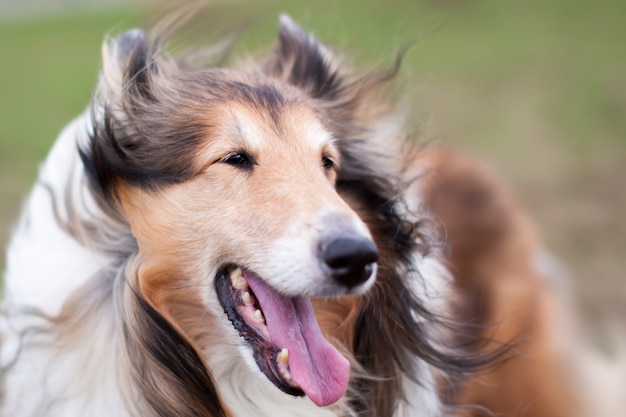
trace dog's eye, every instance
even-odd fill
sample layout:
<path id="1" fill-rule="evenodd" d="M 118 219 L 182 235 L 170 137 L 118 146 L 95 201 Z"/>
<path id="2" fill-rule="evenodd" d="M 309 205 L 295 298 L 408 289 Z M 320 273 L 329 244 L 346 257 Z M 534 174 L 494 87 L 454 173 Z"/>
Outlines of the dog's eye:
<path id="1" fill-rule="evenodd" d="M 254 163 L 251 156 L 244 152 L 238 152 L 229 155 L 223 159 L 222 158 L 222 162 L 235 167 L 243 169 L 252 169 Z"/>
<path id="2" fill-rule="evenodd" d="M 327 156 L 323 156 L 322 159 L 322 164 L 325 169 L 328 170 L 332 169 L 335 165 L 335 163 L 333 159 L 331 157 Z"/>

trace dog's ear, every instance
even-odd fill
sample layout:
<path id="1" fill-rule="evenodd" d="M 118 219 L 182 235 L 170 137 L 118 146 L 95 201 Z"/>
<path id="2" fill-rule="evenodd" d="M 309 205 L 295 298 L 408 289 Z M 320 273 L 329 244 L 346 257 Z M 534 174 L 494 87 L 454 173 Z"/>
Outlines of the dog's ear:
<path id="1" fill-rule="evenodd" d="M 280 18 L 278 37 L 278 44 L 272 56 L 266 65 L 266 72 L 270 75 L 306 91 L 315 98 L 333 98 L 337 94 L 341 84 L 341 80 L 337 70 L 339 66 L 335 63 L 330 51 L 313 36 L 304 30 L 288 16 L 283 14 Z"/>
<path id="2" fill-rule="evenodd" d="M 131 29 L 114 39 L 109 39 L 105 41 L 102 48 L 103 78 L 100 92 L 106 95 L 107 100 L 119 103 L 126 95 L 133 94 L 135 98 L 150 99 L 151 95 L 150 89 L 152 76 L 158 73 L 158 45 L 154 42 L 147 41 L 145 33 L 138 29 Z"/>

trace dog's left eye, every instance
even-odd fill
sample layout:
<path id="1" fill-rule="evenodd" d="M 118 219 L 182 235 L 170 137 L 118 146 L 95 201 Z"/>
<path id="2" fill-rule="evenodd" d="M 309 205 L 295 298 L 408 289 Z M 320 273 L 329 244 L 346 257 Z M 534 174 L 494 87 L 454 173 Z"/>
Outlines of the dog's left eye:
<path id="1" fill-rule="evenodd" d="M 335 165 L 335 161 L 330 157 L 328 156 L 323 156 L 322 159 L 322 164 L 325 169 L 328 170 L 332 169 Z"/>
<path id="2" fill-rule="evenodd" d="M 235 167 L 243 169 L 252 169 L 254 163 L 251 156 L 244 152 L 238 152 L 227 156 L 222 161 L 222 162 Z"/>

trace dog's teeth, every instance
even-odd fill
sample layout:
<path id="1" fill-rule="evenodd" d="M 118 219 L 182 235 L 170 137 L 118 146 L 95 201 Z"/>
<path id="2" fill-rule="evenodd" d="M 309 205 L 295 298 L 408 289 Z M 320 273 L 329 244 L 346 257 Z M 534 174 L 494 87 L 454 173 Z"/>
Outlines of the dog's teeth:
<path id="1" fill-rule="evenodd" d="M 236 289 L 246 289 L 248 288 L 248 284 L 244 277 L 243 278 L 243 273 L 241 268 L 237 267 L 230 272 L 230 277 L 232 286 Z"/>
<path id="2" fill-rule="evenodd" d="M 288 350 L 287 348 L 283 348 L 277 357 L 277 362 L 280 364 L 287 365 L 288 363 Z"/>
<path id="3" fill-rule="evenodd" d="M 286 369 L 284 369 L 280 371 L 282 378 L 287 382 L 292 382 L 292 378 L 291 373 Z"/>
<path id="4" fill-rule="evenodd" d="M 254 317 L 257 322 L 261 323 L 265 322 L 265 319 L 263 313 L 260 311 L 262 310 L 256 309 L 254 313 Z"/>
<path id="5" fill-rule="evenodd" d="M 247 291 L 244 291 L 242 294 L 242 301 L 243 301 L 245 305 L 252 305 L 253 303 L 251 294 Z"/>

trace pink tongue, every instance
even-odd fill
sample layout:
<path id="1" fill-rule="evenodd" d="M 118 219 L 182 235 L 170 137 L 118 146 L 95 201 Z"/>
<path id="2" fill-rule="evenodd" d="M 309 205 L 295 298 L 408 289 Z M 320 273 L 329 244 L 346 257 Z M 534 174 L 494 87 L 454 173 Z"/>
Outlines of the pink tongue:
<path id="1" fill-rule="evenodd" d="M 346 391 L 349 379 L 350 363 L 323 336 L 316 320 L 310 299 L 303 297 L 288 298 L 280 294 L 270 287 L 261 279 L 252 273 L 245 271 L 245 277 L 254 293 L 261 307 L 264 314 L 272 342 L 280 349 L 287 348 L 289 352 L 289 368 L 292 378 L 310 399 L 318 406 L 325 406 L 336 402 Z"/>

